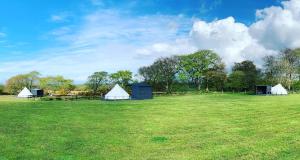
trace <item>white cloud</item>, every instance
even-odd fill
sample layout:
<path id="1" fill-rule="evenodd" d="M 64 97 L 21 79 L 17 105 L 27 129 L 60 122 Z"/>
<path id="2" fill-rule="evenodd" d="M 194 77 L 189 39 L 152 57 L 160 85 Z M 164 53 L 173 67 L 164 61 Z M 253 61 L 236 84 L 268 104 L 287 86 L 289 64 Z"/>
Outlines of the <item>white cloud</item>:
<path id="1" fill-rule="evenodd" d="M 299 47 L 300 45 L 300 0 L 292 0 L 288 1 L 282 1 L 282 7 L 276 7 L 275 6 L 256 11 L 258 12 L 256 14 L 258 19 L 259 20 L 250 26 L 250 32 L 251 36 L 252 36 L 258 40 L 258 42 L 265 46 L 266 48 L 278 50 L 287 47 L 292 48 Z"/>
<path id="2" fill-rule="evenodd" d="M 141 59 L 147 59 L 151 58 L 152 60 L 157 58 L 171 55 L 175 55 L 186 54 L 191 53 L 197 50 L 197 47 L 193 46 L 188 38 L 181 38 L 181 39 L 177 39 L 173 42 L 165 43 L 156 43 L 146 47 L 137 49 L 136 52 L 137 53 L 136 58 Z"/>
<path id="3" fill-rule="evenodd" d="M 245 24 L 235 22 L 234 17 L 229 17 L 225 19 L 219 20 L 208 23 L 204 21 L 199 21 L 194 23 L 192 30 L 190 33 L 191 42 L 199 49 L 210 49 L 216 51 L 223 59 L 226 63 L 229 68 L 234 62 L 238 62 L 243 60 L 248 59 L 256 61 L 269 54 L 274 54 L 274 51 L 266 49 L 258 43 L 256 39 L 252 37 L 249 33 L 249 29 Z"/>

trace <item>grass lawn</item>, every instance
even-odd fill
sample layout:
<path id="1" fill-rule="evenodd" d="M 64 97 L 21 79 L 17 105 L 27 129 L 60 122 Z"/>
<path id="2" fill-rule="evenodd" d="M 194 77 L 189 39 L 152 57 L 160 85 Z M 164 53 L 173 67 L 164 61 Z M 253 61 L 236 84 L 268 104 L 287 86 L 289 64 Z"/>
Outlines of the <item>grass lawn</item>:
<path id="1" fill-rule="evenodd" d="M 158 97 L 153 100 L 137 101 L 44 101 L 19 100 L 11 97 L 0 97 L 0 160 L 5 159 L 107 159 L 174 159 L 182 160 L 189 159 L 300 159 L 300 95 L 278 96 L 255 96 L 223 94 L 225 95 L 194 95 L 163 97 Z"/>

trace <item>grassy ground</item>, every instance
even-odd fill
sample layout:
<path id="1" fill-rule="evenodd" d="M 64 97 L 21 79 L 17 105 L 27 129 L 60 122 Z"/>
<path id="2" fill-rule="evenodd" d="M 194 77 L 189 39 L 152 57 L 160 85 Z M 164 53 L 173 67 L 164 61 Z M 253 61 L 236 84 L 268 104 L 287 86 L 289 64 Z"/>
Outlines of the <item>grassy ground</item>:
<path id="1" fill-rule="evenodd" d="M 300 95 L 292 95 L 279 97 L 275 96 L 252 96 L 223 94 L 225 95 L 198 95 L 163 97 L 158 97 L 153 100 L 139 101 L 47 101 L 16 100 L 11 97 L 0 97 L 0 159 L 113 159 L 243 159 L 300 159 Z"/>

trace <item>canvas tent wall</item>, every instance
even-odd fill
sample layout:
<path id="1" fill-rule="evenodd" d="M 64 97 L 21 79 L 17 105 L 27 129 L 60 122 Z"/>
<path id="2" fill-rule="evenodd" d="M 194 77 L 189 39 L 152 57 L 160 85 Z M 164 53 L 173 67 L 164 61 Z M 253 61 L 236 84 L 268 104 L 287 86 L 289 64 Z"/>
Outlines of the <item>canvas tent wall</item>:
<path id="1" fill-rule="evenodd" d="M 121 87 L 117 84 L 105 95 L 105 99 L 108 100 L 121 100 L 130 99 L 130 95 Z"/>
<path id="2" fill-rule="evenodd" d="M 273 87 L 272 86 L 271 93 L 274 95 L 287 95 L 288 93 L 286 89 L 280 84 L 277 85 Z"/>
<path id="3" fill-rule="evenodd" d="M 16 96 L 19 98 L 29 98 L 33 97 L 33 95 L 26 87 Z"/>

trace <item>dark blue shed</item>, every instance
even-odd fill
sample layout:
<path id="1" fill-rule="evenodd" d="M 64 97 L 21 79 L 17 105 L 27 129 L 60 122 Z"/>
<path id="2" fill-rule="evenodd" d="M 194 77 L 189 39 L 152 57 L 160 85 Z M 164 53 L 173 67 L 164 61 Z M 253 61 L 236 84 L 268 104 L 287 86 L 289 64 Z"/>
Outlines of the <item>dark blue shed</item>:
<path id="1" fill-rule="evenodd" d="M 132 84 L 131 90 L 132 88 L 132 94 L 131 98 L 134 99 L 140 100 L 147 99 L 152 99 L 153 97 L 152 91 L 152 87 L 149 85 L 145 83 L 134 83 L 136 84 Z"/>
<path id="2" fill-rule="evenodd" d="M 32 89 L 31 92 L 33 95 L 33 97 L 43 97 L 44 95 L 44 91 L 41 89 Z"/>

